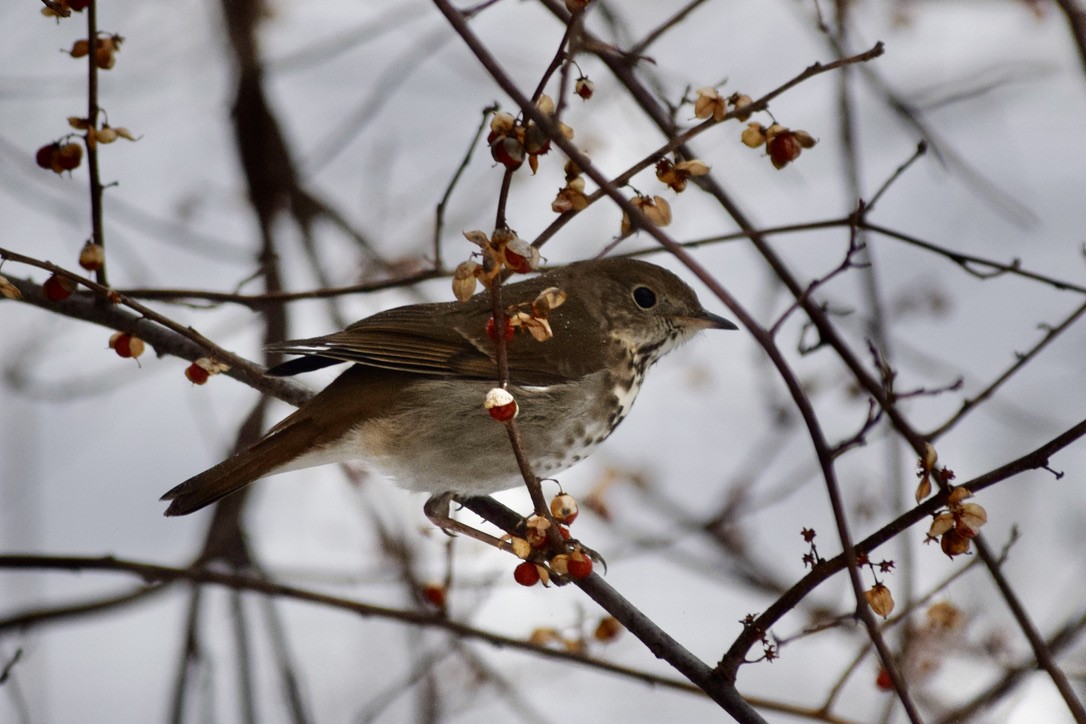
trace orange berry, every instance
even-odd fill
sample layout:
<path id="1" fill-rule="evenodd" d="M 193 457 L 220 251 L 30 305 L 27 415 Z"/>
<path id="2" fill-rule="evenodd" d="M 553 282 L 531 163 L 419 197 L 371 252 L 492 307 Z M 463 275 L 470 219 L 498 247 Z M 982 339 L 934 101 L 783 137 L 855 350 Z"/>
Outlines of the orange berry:
<path id="1" fill-rule="evenodd" d="M 80 165 L 83 154 L 83 150 L 82 145 L 75 143 L 68 143 L 59 147 L 54 157 L 52 169 L 58 174 L 65 170 L 70 171 L 76 168 Z"/>
<path id="2" fill-rule="evenodd" d="M 78 261 L 80 266 L 89 271 L 99 270 L 104 265 L 104 247 L 91 241 L 87 241 L 81 250 Z"/>
<path id="3" fill-rule="evenodd" d="M 620 635 L 623 630 L 622 624 L 615 618 L 611 616 L 607 616 L 600 620 L 592 636 L 598 641 L 605 643 L 613 641 Z"/>

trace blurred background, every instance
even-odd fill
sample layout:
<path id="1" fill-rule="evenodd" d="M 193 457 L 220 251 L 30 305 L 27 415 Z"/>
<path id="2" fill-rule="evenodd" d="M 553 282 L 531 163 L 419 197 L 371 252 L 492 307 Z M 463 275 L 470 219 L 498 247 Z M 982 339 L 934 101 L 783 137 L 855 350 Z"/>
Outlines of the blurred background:
<path id="1" fill-rule="evenodd" d="M 899 408 L 922 433 L 949 426 L 936 444 L 941 461 L 964 482 L 1033 450 L 1083 419 L 1086 330 L 1074 314 L 1083 301 L 1086 75 L 1064 2 L 797 2 L 792 0 L 674 3 L 594 2 L 585 19 L 588 31 L 620 49 L 633 48 L 682 8 L 691 9 L 642 50 L 636 74 L 683 127 L 694 126 L 693 92 L 707 85 L 760 98 L 810 66 L 886 43 L 883 57 L 797 84 L 753 120 L 807 130 L 819 143 L 782 170 L 739 140 L 744 123 L 724 122 L 690 143 L 755 227 L 804 226 L 769 240 L 803 285 L 825 277 L 845 261 L 851 233 L 838 221 L 874 195 L 924 140 L 929 148 L 879 198 L 868 220 L 907 238 L 868 233 L 864 262 L 818 287 L 817 295 L 856 354 L 874 371 L 869 340 L 894 369 L 896 392 L 952 390 L 903 398 Z M 232 721 L 719 721 L 725 714 L 703 696 L 381 617 L 366 618 L 311 603 L 183 584 L 146 587 L 132 574 L 0 569 L 0 669 L 14 661 L 0 690 L 2 722 Z M 254 28 L 265 94 L 302 188 L 325 206 L 308 227 L 280 212 L 270 225 L 285 291 L 395 280 L 469 258 L 462 230 L 492 230 L 502 174 L 476 133 L 490 104 L 518 113 L 434 6 L 423 1 L 266 1 Z M 573 533 L 607 558 L 607 581 L 710 666 L 741 632 L 743 617 L 762 611 L 805 574 L 803 528 L 815 529 L 821 556 L 841 552 L 811 440 L 783 383 L 749 333 L 702 336 L 654 367 L 633 413 L 599 452 L 560 478 L 583 505 Z M 160 494 L 228 455 L 259 393 L 223 375 L 194 387 L 176 356 L 119 359 L 107 346 L 112 330 L 4 299 L 0 305 L 0 553 L 118 557 L 185 569 L 204 551 L 212 513 L 165 520 Z M 239 53 L 229 33 L 254 6 L 237 2 L 113 2 L 98 7 L 98 28 L 124 37 L 113 68 L 100 74 L 99 102 L 110 122 L 139 137 L 100 148 L 110 283 L 241 356 L 260 361 L 265 308 L 183 295 L 171 302 L 135 289 L 260 293 L 261 226 L 251 204 L 232 122 Z M 419 591 L 444 582 L 449 617 L 516 639 L 554 628 L 550 648 L 574 648 L 640 671 L 677 677 L 630 635 L 602 643 L 592 635 L 605 613 L 575 588 L 518 587 L 509 556 L 437 533 L 421 514 L 423 500 L 358 467 L 293 472 L 258 483 L 234 520 L 255 566 L 279 582 L 400 610 L 436 612 Z M 902 609 L 923 600 L 887 637 L 913 632 L 903 666 L 926 717 L 1008 722 L 1072 721 L 1047 676 L 1029 670 L 982 708 L 964 709 L 1030 659 L 1030 650 L 984 569 L 927 544 L 921 522 L 872 554 L 896 563 L 884 580 Z M 43 18 L 40 1 L 0 6 L 0 247 L 71 269 L 90 230 L 86 166 L 61 176 L 35 166 L 35 150 L 72 132 L 65 118 L 87 113 L 86 65 L 67 52 L 87 32 L 85 17 Z M 1057 660 L 1082 692 L 1084 449 L 1080 442 L 1052 457 L 1051 471 L 1026 472 L 981 493 L 990 546 L 1009 549 L 1003 569 L 1043 637 L 1068 629 Z M 741 693 L 796 707 L 804 718 L 766 709 L 770 721 L 809 720 L 831 695 L 833 721 L 902 721 L 860 627 L 848 621 L 802 638 L 805 628 L 855 609 L 846 576 L 836 575 L 772 628 L 781 658 L 741 668 Z M 667 140 L 598 57 L 582 52 L 574 60 L 596 88 L 590 101 L 570 96 L 563 114 L 577 144 L 612 178 L 655 151 Z M 916 457 L 881 422 L 835 463 L 855 539 L 863 538 L 913 505 Z M 868 397 L 797 312 L 783 319 L 777 336 L 833 444 L 854 438 L 868 415 Z M 544 3 L 503 1 L 478 5 L 470 25 L 522 90 L 530 95 L 557 51 L 566 27 Z M 747 240 L 731 239 L 696 246 L 695 257 L 766 328 L 780 321 L 794 300 Z M 316 336 L 395 304 L 452 299 L 447 275 L 415 284 L 285 305 L 288 336 Z M 506 211 L 512 228 L 530 242 L 556 218 L 550 203 L 566 181 L 557 149 L 514 176 Z M 648 168 L 631 185 L 672 204 L 671 237 L 683 243 L 736 233 L 738 226 L 707 193 L 668 191 Z M 595 256 L 619 233 L 621 211 L 604 199 L 567 223 L 543 249 L 550 265 Z M 1067 319 L 1067 326 L 963 418 L 952 417 Z M 682 273 L 713 312 L 735 317 L 667 253 L 645 257 Z M 936 637 L 927 611 L 933 602 L 948 602 L 961 617 Z M 436 209 L 470 148 L 475 150 L 450 194 L 435 241 Z M 8 261 L 0 274 L 43 282 L 47 273 Z M 1005 274 L 951 255 L 970 255 L 1030 272 Z M 497 496 L 520 512 L 531 508 L 525 491 Z M 654 248 L 644 233 L 621 242 L 620 252 Z M 266 425 L 291 409 L 273 402 Z M 303 379 L 318 389 L 333 370 Z"/>

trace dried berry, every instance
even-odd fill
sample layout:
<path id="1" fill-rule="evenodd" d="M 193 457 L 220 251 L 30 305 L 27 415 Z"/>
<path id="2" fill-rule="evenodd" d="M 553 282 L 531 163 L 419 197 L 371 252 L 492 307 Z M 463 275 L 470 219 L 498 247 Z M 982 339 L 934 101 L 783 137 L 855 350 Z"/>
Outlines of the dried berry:
<path id="1" fill-rule="evenodd" d="M 579 511 L 575 498 L 567 493 L 562 493 L 552 498 L 550 505 L 550 510 L 552 515 L 559 523 L 570 524 L 577 518 Z"/>
<path id="2" fill-rule="evenodd" d="M 89 271 L 99 270 L 103 265 L 105 258 L 103 246 L 88 240 L 80 251 L 78 263 L 81 267 Z"/>

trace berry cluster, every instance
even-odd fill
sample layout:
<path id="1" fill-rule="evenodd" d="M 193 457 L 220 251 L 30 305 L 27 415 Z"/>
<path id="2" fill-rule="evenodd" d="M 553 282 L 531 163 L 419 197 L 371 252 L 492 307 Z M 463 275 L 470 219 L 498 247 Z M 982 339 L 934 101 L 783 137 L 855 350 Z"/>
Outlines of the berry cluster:
<path id="1" fill-rule="evenodd" d="M 524 537 L 506 536 L 514 554 L 523 559 L 514 569 L 514 581 L 525 586 L 532 586 L 541 581 L 545 586 L 549 584 L 552 576 L 578 580 L 588 577 L 593 572 L 593 557 L 577 543 L 571 543 L 572 547 L 545 560 L 536 558 L 550 545 L 551 525 L 557 525 L 557 534 L 564 541 L 570 541 L 569 525 L 578 517 L 578 507 L 575 499 L 567 493 L 559 493 L 550 503 L 550 518 L 535 514 L 526 520 Z"/>

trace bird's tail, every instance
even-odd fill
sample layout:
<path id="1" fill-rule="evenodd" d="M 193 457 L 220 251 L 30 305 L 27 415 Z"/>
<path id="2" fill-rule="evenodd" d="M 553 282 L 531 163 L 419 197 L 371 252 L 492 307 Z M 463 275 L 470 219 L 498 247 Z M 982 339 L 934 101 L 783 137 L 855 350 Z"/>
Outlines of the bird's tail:
<path id="1" fill-rule="evenodd" d="M 287 418 L 264 437 L 246 449 L 178 485 L 164 494 L 160 499 L 171 502 L 164 514 L 168 516 L 186 515 L 203 508 L 241 489 L 265 475 L 278 471 L 305 451 L 313 442 L 305 419 Z"/>

